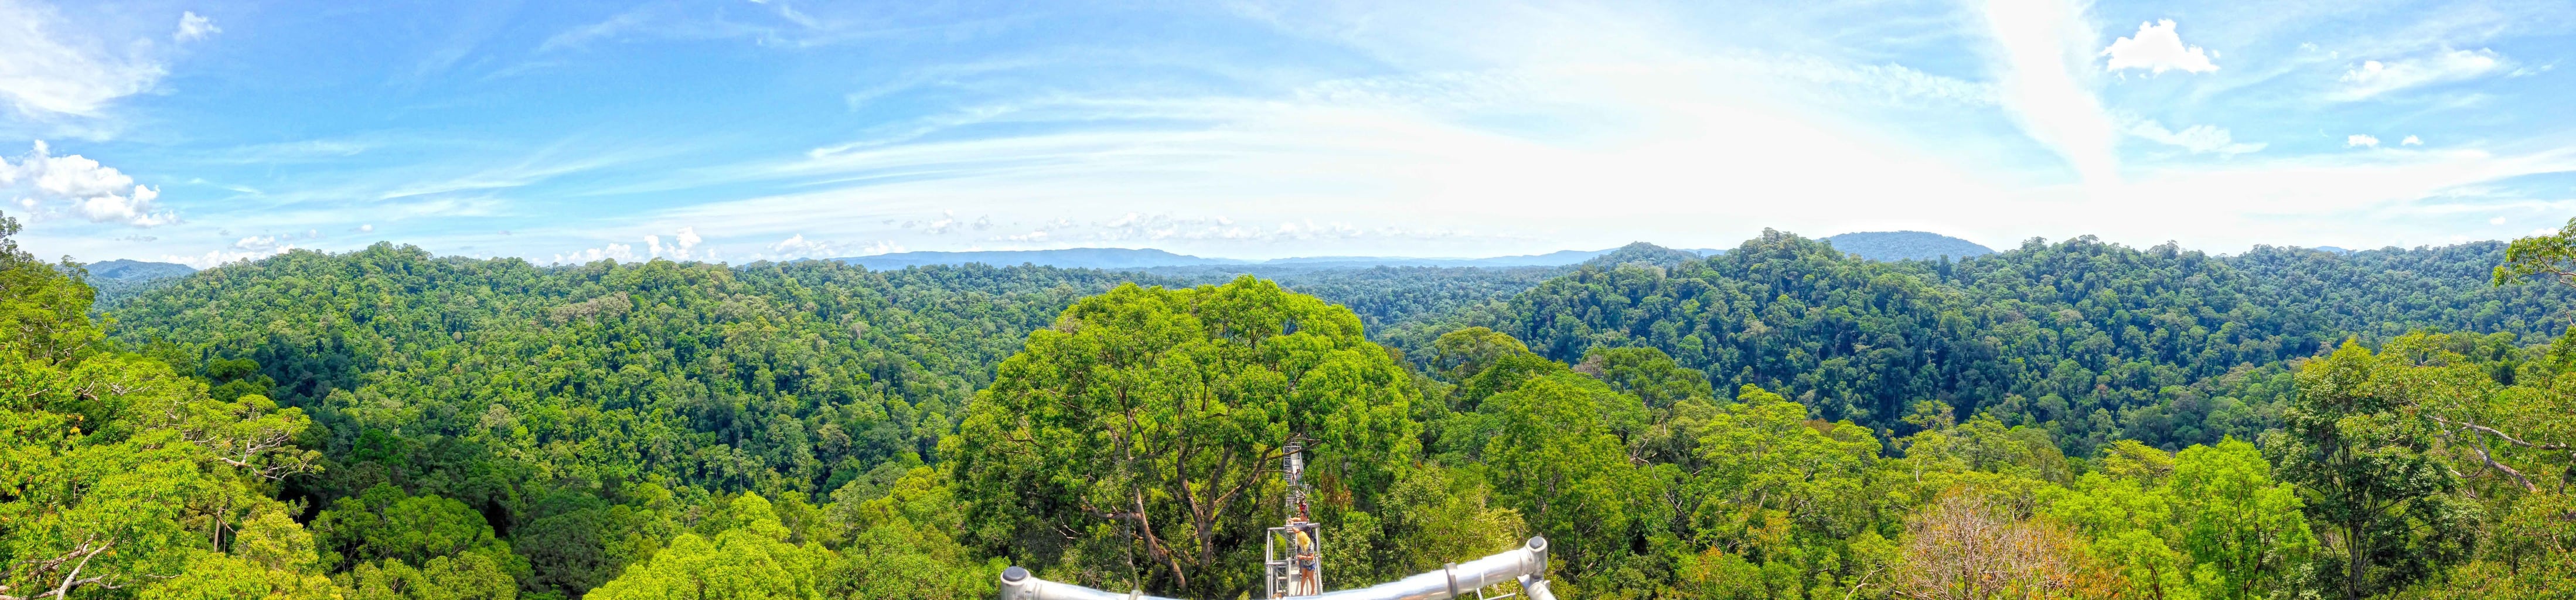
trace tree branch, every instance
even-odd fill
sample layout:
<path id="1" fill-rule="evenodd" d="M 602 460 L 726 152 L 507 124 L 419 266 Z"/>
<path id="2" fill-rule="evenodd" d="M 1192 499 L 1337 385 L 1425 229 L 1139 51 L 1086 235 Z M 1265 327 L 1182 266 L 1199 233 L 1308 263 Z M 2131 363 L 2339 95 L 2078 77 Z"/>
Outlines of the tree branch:
<path id="1" fill-rule="evenodd" d="M 96 556 L 103 553 L 115 545 L 113 541 L 93 547 L 89 541 L 84 541 L 72 551 L 54 559 L 44 561 L 28 574 L 32 575 L 52 570 L 75 557 L 80 561 L 63 577 L 54 589 L 34 596 L 20 597 L 0 594 L 0 600 L 33 600 L 43 598 L 67 598 L 69 591 L 83 586 L 96 585 L 110 589 L 119 587 L 105 583 L 107 576 L 80 577 L 88 562 Z"/>
<path id="2" fill-rule="evenodd" d="M 2461 427 L 2490 435 L 2517 446 L 2541 450 L 2563 450 L 2576 449 L 2576 447 L 2565 444 L 2537 444 L 2518 439 L 2508 434 L 2498 430 L 2471 422 L 2457 422 L 2449 420 L 2437 415 L 2426 414 L 2425 416 L 2443 424 Z"/>

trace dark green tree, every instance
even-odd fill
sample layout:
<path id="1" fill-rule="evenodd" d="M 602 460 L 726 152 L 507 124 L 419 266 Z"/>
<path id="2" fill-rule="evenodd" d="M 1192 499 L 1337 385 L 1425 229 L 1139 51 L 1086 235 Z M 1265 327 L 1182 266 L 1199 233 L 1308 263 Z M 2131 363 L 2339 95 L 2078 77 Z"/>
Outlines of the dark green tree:
<path id="1" fill-rule="evenodd" d="M 2571 218 L 2568 223 L 2553 235 L 2544 235 L 2519 238 L 2505 248 L 2502 264 L 2495 266 L 2492 273 L 2493 285 L 2501 286 L 2533 279 L 2544 278 L 2568 285 L 2576 285 L 2576 218 Z"/>
<path id="2" fill-rule="evenodd" d="M 789 540 L 791 533 L 773 509 L 773 505 L 757 495 L 743 494 L 729 503 L 728 511 L 740 520 L 710 536 L 683 532 L 647 561 L 631 566 L 621 575 L 584 596 L 593 600 L 721 599 L 726 600 L 822 600 L 825 586 L 824 577 L 832 553 L 816 544 L 798 545 Z"/>
<path id="3" fill-rule="evenodd" d="M 358 565 L 388 561 L 424 568 L 435 558 L 479 554 L 480 564 L 524 578 L 527 565 L 504 540 L 498 539 L 484 516 L 459 501 L 428 495 L 411 497 L 392 485 L 379 485 L 360 495 L 337 499 L 329 508 L 320 512 L 310 524 L 319 546 L 344 570 Z"/>
<path id="4" fill-rule="evenodd" d="M 1627 348 L 1594 347 L 1574 369 L 1595 376 L 1622 392 L 1637 395 L 1649 408 L 1662 409 L 1687 398 L 1713 399 L 1713 391 L 1706 375 L 1696 370 L 1680 366 L 1661 350 L 1649 347 Z"/>
<path id="5" fill-rule="evenodd" d="M 959 433 L 941 443 L 941 456 L 956 477 L 957 495 L 969 508 L 967 528 L 987 549 L 1056 577 L 1108 587 L 1140 586 L 1164 594 L 1220 596 L 1258 587 L 1246 565 L 1257 561 L 1263 527 L 1279 519 L 1280 489 L 1275 475 L 1286 441 L 1310 447 L 1308 478 L 1317 485 L 1315 513 L 1329 523 L 1337 510 L 1366 510 L 1418 451 L 1408 413 L 1414 398 L 1410 377 L 1389 352 L 1364 338 L 1358 318 L 1347 310 L 1248 276 L 1223 286 L 1173 290 L 1127 285 L 1074 304 L 1049 328 L 1031 333 L 1025 349 L 1002 364 L 994 383 L 968 406 Z"/>
<path id="6" fill-rule="evenodd" d="M 318 456 L 293 442 L 312 425 L 303 412 L 252 394 L 224 401 L 208 397 L 205 384 L 177 373 L 159 360 L 115 350 L 87 314 L 94 293 L 79 279 L 77 265 L 38 261 L 17 247 L 18 222 L 0 213 L 0 598 L 191 598 L 236 597 L 327 598 L 336 592 L 317 567 L 310 535 L 289 517 L 295 508 L 276 499 L 277 481 L 311 471 Z"/>
<path id="7" fill-rule="evenodd" d="M 2460 480 L 2436 455 L 2437 434 L 2428 421 L 2406 414 L 2414 395 L 2441 393 L 2442 383 L 2418 377 L 2396 353 L 2380 356 L 2349 342 L 2329 356 L 2310 362 L 2299 370 L 2299 395 L 2283 414 L 2283 428 L 2268 437 L 2265 448 L 2282 478 L 2306 491 L 2305 505 L 2315 524 L 2330 531 L 2331 560 L 2324 571 L 2325 588 L 2349 600 L 2395 589 L 2434 574 L 2443 566 L 2464 559 L 2475 546 L 2477 506 L 2458 496 Z"/>
<path id="8" fill-rule="evenodd" d="M 1605 384 L 1559 366 L 1556 372 L 1534 376 L 1509 390 L 1486 399 L 1483 404 L 1500 419 L 1480 458 L 1492 476 L 1497 498 L 1521 512 L 1532 528 L 1551 541 L 1551 567 L 1573 578 L 1583 593 L 1607 596 L 1651 590 L 1668 569 L 1660 564 L 1655 549 L 1673 546 L 1669 525 L 1674 516 L 1664 498 L 1670 475 L 1630 462 L 1626 443 L 1615 435 L 1606 413 L 1642 411 L 1635 396 L 1619 394 Z"/>

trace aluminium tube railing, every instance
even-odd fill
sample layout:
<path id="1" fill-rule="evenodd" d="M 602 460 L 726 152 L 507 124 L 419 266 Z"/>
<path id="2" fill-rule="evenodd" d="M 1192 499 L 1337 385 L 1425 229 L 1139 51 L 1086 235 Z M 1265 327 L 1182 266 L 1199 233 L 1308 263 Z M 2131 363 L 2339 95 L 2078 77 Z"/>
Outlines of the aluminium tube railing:
<path id="1" fill-rule="evenodd" d="M 1332 591 L 1317 595 L 1291 597 L 1301 600 L 1443 600 L 1476 593 L 1481 588 L 1509 581 L 1520 582 L 1529 600 L 1555 600 L 1544 577 L 1548 542 L 1542 537 L 1533 537 L 1522 547 L 1467 562 L 1447 565 L 1441 569 L 1370 587 Z M 1001 600 L 1174 600 L 1135 592 L 1119 593 L 1038 578 L 1022 567 L 1012 566 L 1001 574 Z"/>

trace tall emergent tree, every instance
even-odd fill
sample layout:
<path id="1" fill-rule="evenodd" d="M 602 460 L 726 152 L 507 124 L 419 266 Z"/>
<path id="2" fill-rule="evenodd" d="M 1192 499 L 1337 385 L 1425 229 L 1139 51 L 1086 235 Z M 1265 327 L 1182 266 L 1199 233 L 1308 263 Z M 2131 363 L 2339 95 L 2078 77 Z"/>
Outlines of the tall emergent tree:
<path id="1" fill-rule="evenodd" d="M 2493 284 L 2501 286 L 2533 278 L 2549 278 L 2565 284 L 2576 285 L 2576 217 L 2572 219 L 2555 234 L 2520 238 L 2505 249 L 2504 263 L 2493 268 Z"/>
<path id="2" fill-rule="evenodd" d="M 1257 588 L 1254 570 L 1266 525 L 1278 519 L 1282 491 L 1275 473 L 1285 441 L 1307 446 L 1316 517 L 1331 525 L 1341 510 L 1368 510 L 1418 450 L 1408 411 L 1416 397 L 1410 376 L 1389 352 L 1363 337 L 1361 322 L 1351 311 L 1247 276 L 1226 285 L 1177 290 L 1126 285 L 1068 307 L 1052 328 L 1031 333 L 1024 350 L 1000 365 L 996 379 L 969 404 L 957 434 L 940 441 L 940 451 L 968 508 L 968 534 L 988 549 L 1053 578 L 1113 589 L 1135 586 L 1166 595 L 1221 597 Z"/>
<path id="3" fill-rule="evenodd" d="M 1672 473 L 1659 473 L 1632 463 L 1611 422 L 1621 412 L 1641 412 L 1636 397 L 1618 394 L 1605 384 L 1559 365 L 1553 371 L 1528 377 L 1511 389 L 1485 399 L 1483 405 L 1499 415 L 1497 426 L 1480 456 L 1492 473 L 1500 501 L 1520 510 L 1534 529 L 1551 540 L 1551 559 L 1563 573 L 1580 573 L 1570 591 L 1603 595 L 1608 589 L 1646 587 L 1641 575 L 1652 556 L 1636 549 L 1669 546 L 1655 538 L 1668 536 L 1673 510 L 1663 502 Z"/>
<path id="4" fill-rule="evenodd" d="M 2282 415 L 2282 429 L 2270 433 L 2265 449 L 2279 466 L 2280 477 L 2307 490 L 2306 505 L 2317 526 L 2335 534 L 2327 537 L 2336 557 L 2326 567 L 2327 588 L 2349 600 L 2404 586 L 2465 557 L 2473 549 L 2478 506 L 2457 496 L 2460 477 L 2445 465 L 2436 450 L 2438 431 L 2406 410 L 2415 396 L 2436 393 L 2442 382 L 2428 380 L 2404 363 L 2400 351 L 2377 355 L 2349 341 L 2330 356 L 2307 363 L 2298 373 L 2299 394 Z"/>
<path id="5" fill-rule="evenodd" d="M 709 537 L 683 532 L 647 561 L 628 566 L 621 576 L 589 592 L 586 598 L 598 600 L 820 600 L 823 596 L 823 572 L 831 554 L 816 544 L 797 545 L 788 541 L 791 534 L 768 501 L 754 494 L 743 494 L 729 504 L 731 526 Z"/>
<path id="6" fill-rule="evenodd" d="M 283 408 L 259 394 L 216 401 L 200 381 L 180 376 L 163 362 L 113 349 L 87 314 L 94 292 L 76 277 L 77 264 L 38 262 L 9 239 L 20 230 L 17 222 L 0 214 L 0 600 L 136 595 L 144 598 L 325 597 L 331 584 L 318 570 L 311 537 L 288 516 L 292 508 L 272 497 L 278 479 L 311 470 L 317 456 L 291 443 L 310 423 L 298 408 Z"/>

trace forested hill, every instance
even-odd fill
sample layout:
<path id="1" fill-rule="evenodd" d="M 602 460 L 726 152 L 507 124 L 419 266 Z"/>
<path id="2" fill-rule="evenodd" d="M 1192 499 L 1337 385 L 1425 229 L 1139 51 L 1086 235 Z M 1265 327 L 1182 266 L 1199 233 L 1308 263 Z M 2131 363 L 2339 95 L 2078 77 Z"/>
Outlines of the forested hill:
<path id="1" fill-rule="evenodd" d="M 1855 232 L 1829 236 L 1823 239 L 1840 250 L 1869 259 L 1885 261 L 1912 260 L 1937 260 L 1942 258 L 1961 259 L 1995 253 L 1991 248 L 1962 239 L 1934 233 L 1915 231 L 1896 231 L 1892 232 Z"/>
<path id="2" fill-rule="evenodd" d="M 1166 280 L 1203 283 L 1221 283 L 1244 274 L 1278 282 L 1284 287 L 1351 308 L 1361 319 L 1372 336 L 1400 323 L 1435 319 L 1469 307 L 1507 298 L 1572 271 L 1572 266 L 1471 267 L 1406 266 L 1374 266 L 1360 267 L 1302 264 L 1171 267 L 1144 269 L 1140 281 Z"/>
<path id="3" fill-rule="evenodd" d="M 1260 268 L 1298 270 L 1371 268 L 1376 267 L 1452 267 L 1501 268 L 1569 266 L 1611 252 L 1607 250 L 1584 251 L 1568 250 L 1540 254 L 1473 258 L 1439 258 L 1376 256 L 1317 256 L 1253 260 L 1199 257 L 1152 249 L 1097 248 L 1074 248 L 1049 250 L 972 251 L 955 252 L 941 251 L 906 252 L 834 259 L 830 260 L 884 270 L 916 266 L 982 264 L 1005 266 L 1028 264 L 1069 268 L 1092 268 L 1112 270 L 1140 270 L 1203 267 L 1214 268 Z"/>
<path id="4" fill-rule="evenodd" d="M 995 365 L 1073 302 L 1140 276 L 1054 268 L 928 267 L 883 272 L 822 261 L 727 266 L 663 261 L 542 268 L 521 261 L 432 257 L 419 249 L 381 245 L 344 255 L 299 251 L 210 270 L 115 308 L 116 338 L 209 380 L 216 398 L 260 394 L 308 412 L 316 425 L 303 442 L 323 455 L 320 472 L 290 481 L 285 495 L 330 503 L 392 485 L 392 496 L 367 502 L 410 502 L 403 493 L 460 502 L 526 559 L 518 588 L 575 596 L 616 576 L 621 566 L 649 551 L 617 540 L 665 540 L 672 534 L 630 510 L 634 483 L 691 494 L 751 490 L 770 495 L 884 485 L 927 458 L 973 391 L 989 382 Z"/>
<path id="5" fill-rule="evenodd" d="M 1584 261 L 1581 265 L 1599 268 L 1614 268 L 1618 266 L 1631 264 L 1655 266 L 1670 266 L 1699 261 L 1703 254 L 1692 251 L 1672 249 L 1642 242 L 1637 242 L 1607 252 L 1599 256 Z"/>
<path id="6" fill-rule="evenodd" d="M 89 284 L 97 290 L 99 305 L 112 305 L 132 296 L 173 282 L 198 270 L 183 264 L 118 259 L 91 263 L 84 266 Z"/>
<path id="7" fill-rule="evenodd" d="M 2496 334 L 2490 342 L 2499 349 L 2532 344 L 2576 325 L 2575 296 L 2561 286 L 2493 286 L 2489 270 L 2502 261 L 2501 242 L 2339 254 L 2268 246 L 2228 258 L 2164 245 L 2141 250 L 2084 237 L 1947 263 L 1861 261 L 1817 240 L 1771 231 L 1717 257 L 1665 269 L 1588 267 L 1509 299 L 1433 324 L 1412 324 L 1389 341 L 1424 360 L 1436 335 L 1467 326 L 1489 327 L 1520 339 L 1541 355 L 1571 363 L 1597 348 L 1652 346 L 1709 375 L 1721 389 L 1754 384 L 1789 395 L 1825 419 L 1852 419 L 1876 429 L 1901 431 L 1911 402 L 1939 399 L 1969 414 L 1987 410 L 2009 424 L 2047 424 L 2074 453 L 2123 436 L 2170 448 L 2256 434 L 2270 426 L 2288 386 L 2285 366 L 2354 337 L 2373 344 L 2418 329 Z"/>
<path id="8" fill-rule="evenodd" d="M 153 262 L 118 259 L 86 264 L 85 268 L 91 280 L 144 281 L 183 277 L 198 270 L 183 264 L 160 262 Z"/>
<path id="9" fill-rule="evenodd" d="M 2568 323 L 2568 285 L 2488 286 L 2497 245 L 2338 255 L 2268 248 L 2231 258 L 2078 239 L 1954 262 L 1866 261 L 1816 241 L 1773 232 L 1714 258 L 1686 260 L 1647 246 L 1566 273 L 1384 268 L 1309 275 L 1310 296 L 1259 278 L 1086 270 L 979 266 L 881 271 L 824 261 L 729 266 L 661 261 L 538 267 L 519 260 L 446 259 L 387 244 L 339 255 L 302 251 L 202 272 L 92 317 L 94 289 L 14 247 L 15 223 L 0 214 L 0 330 L 0 515 L 0 585 L 67 600 L 247 597 L 350 600 L 990 598 L 1006 564 L 1061 582 L 1187 598 L 1236 598 L 1257 587 L 1258 547 L 1286 498 L 1273 470 L 1286 440 L 1304 441 L 1334 589 L 1426 572 L 1545 536 L 1550 582 L 1568 598 L 2407 598 L 2543 598 L 2576 580 L 2576 464 L 2576 335 L 2547 339 Z M 2521 243 L 2510 274 L 2549 276 L 2576 268 L 2576 229 Z M 1336 303 L 1399 319 L 1390 336 L 1371 339 L 1367 317 Z M 2398 333 L 2419 325 L 2492 333 Z M 1432 322 L 1456 304 L 1503 298 Z"/>
<path id="10" fill-rule="evenodd" d="M 1219 272 L 1152 274 L 1044 267 L 933 266 L 881 271 L 821 260 L 728 266 L 664 261 L 540 267 L 519 260 L 434 257 L 416 248 L 379 245 L 343 255 L 301 251 L 205 271 L 112 308 L 113 338 L 207 380 L 220 400 L 257 394 L 308 412 L 316 425 L 304 442 L 324 456 L 319 472 L 292 480 L 287 495 L 327 502 L 357 497 L 383 485 L 463 503 L 484 515 L 534 566 L 520 581 L 530 590 L 576 594 L 606 581 L 627 560 L 601 541 L 645 534 L 642 521 L 622 521 L 591 489 L 620 482 L 657 481 L 681 490 L 752 490 L 771 495 L 883 486 L 928 458 L 972 393 L 990 383 L 997 365 L 1077 300 L 1128 282 L 1178 287 L 1233 278 Z M 1282 280 L 1370 315 L 1365 321 L 1441 313 L 1517 293 L 1562 269 L 1381 268 L 1290 271 Z"/>
<path id="11" fill-rule="evenodd" d="M 438 366 L 394 349 L 445 350 L 441 360 L 523 362 L 558 345 L 613 372 L 627 364 L 692 381 L 703 374 L 672 371 L 729 340 L 818 338 L 832 370 L 866 372 L 875 396 L 944 416 L 989 378 L 991 367 L 1072 300 L 1126 281 L 1182 287 L 1254 274 L 1353 308 L 1373 336 L 1426 360 L 1430 338 L 1464 326 L 1488 326 L 1518 337 L 1545 356 L 1573 363 L 1594 347 L 1655 346 L 1722 384 L 1761 384 L 1807 402 L 1819 414 L 1893 431 L 1911 401 L 1937 400 L 2023 422 L 2052 424 L 2071 451 L 2123 436 L 2171 447 L 2260 431 L 2283 392 L 2285 365 L 2351 336 L 2380 341 L 2417 328 L 2513 334 L 2497 343 L 2514 346 L 2569 325 L 2568 295 L 2546 286 L 2493 287 L 2485 281 L 2503 246 L 2493 243 L 2344 254 L 2264 246 L 2239 256 L 2213 256 L 2166 247 L 2136 249 L 2082 238 L 1942 264 L 1859 260 L 1817 241 L 1774 233 L 1712 258 L 1637 243 L 1575 267 L 1322 269 L 1281 266 L 1163 268 L 1142 274 L 1039 267 L 936 266 L 880 271 L 820 261 L 727 266 L 664 264 L 541 268 L 518 261 L 434 258 L 414 249 L 383 246 L 341 256 L 302 252 L 210 271 L 115 309 L 117 338 L 139 346 L 160 342 L 200 359 L 250 359 L 295 403 L 403 381 L 396 375 Z M 580 333 L 585 314 L 633 310 L 690 315 L 657 331 Z M 649 344 L 650 361 L 591 356 L 601 338 Z M 928 448 L 936 434 L 905 427 L 873 452 Z M 733 324 L 757 314 L 760 327 Z"/>

